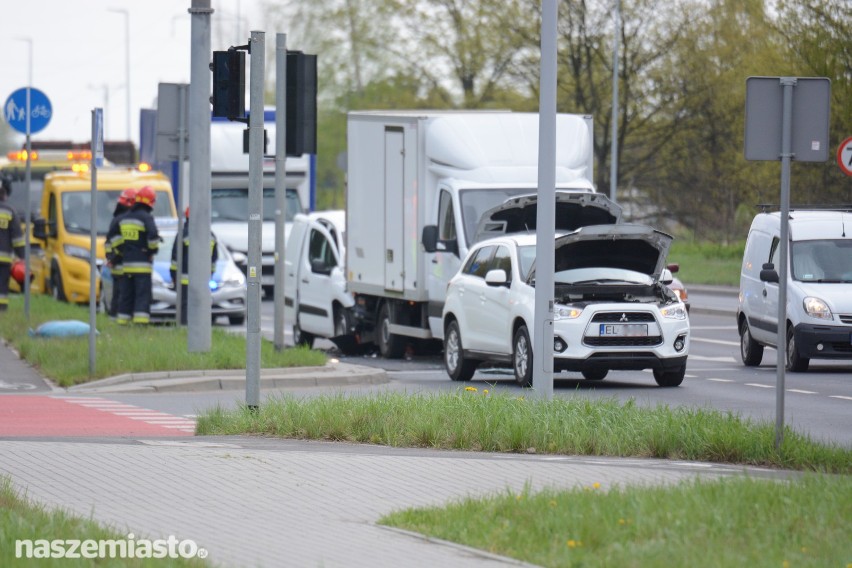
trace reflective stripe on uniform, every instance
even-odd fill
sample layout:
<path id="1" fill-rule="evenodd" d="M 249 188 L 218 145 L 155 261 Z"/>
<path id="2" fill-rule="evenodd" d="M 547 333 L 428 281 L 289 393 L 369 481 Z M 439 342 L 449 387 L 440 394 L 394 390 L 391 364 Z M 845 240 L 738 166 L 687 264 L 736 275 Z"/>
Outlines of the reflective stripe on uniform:
<path id="1" fill-rule="evenodd" d="M 152 264 L 144 262 L 124 262 L 123 265 L 123 269 L 125 274 L 146 274 L 152 272 Z"/>

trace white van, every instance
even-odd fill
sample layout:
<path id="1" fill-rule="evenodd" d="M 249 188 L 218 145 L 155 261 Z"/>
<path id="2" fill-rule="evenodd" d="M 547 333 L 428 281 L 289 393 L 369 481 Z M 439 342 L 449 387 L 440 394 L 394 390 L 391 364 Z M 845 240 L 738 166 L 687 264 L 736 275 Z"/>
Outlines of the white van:
<path id="1" fill-rule="evenodd" d="M 789 250 L 786 335 L 786 369 L 795 372 L 807 371 L 810 359 L 846 359 L 852 362 L 852 209 L 846 210 L 792 210 L 789 216 Z M 741 342 L 741 358 L 746 366 L 760 366 L 765 346 L 776 347 L 778 320 L 780 229 L 780 212 L 764 212 L 756 216 L 749 232 L 742 265 L 737 319 Z"/>
<path id="2" fill-rule="evenodd" d="M 352 295 L 347 292 L 344 271 L 344 254 L 345 212 L 341 210 L 298 214 L 294 217 L 285 252 L 285 321 L 293 322 L 293 343 L 310 347 L 316 337 L 331 338 L 344 354 L 355 340 L 351 334 L 351 309 L 355 303 Z"/>

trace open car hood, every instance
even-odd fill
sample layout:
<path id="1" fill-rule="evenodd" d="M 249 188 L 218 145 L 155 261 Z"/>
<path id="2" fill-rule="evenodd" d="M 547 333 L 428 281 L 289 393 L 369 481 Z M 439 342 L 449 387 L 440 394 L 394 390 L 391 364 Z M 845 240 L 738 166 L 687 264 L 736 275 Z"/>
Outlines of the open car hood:
<path id="1" fill-rule="evenodd" d="M 621 219 L 622 211 L 621 207 L 607 198 L 604 194 L 561 190 L 555 190 L 555 232 L 567 232 L 591 225 L 606 225 L 618 223 Z M 475 242 L 500 235 L 522 232 L 527 233 L 536 231 L 538 194 L 527 194 L 508 199 L 503 203 L 485 212 L 481 217 L 476 231 Z"/>
<path id="2" fill-rule="evenodd" d="M 558 236 L 555 240 L 555 272 L 581 268 L 613 268 L 630 270 L 648 275 L 657 283 L 666 265 L 666 260 L 673 237 L 649 226 L 628 224 L 600 225 L 583 227 L 567 235 Z M 534 278 L 535 263 L 530 272 L 530 279 Z"/>

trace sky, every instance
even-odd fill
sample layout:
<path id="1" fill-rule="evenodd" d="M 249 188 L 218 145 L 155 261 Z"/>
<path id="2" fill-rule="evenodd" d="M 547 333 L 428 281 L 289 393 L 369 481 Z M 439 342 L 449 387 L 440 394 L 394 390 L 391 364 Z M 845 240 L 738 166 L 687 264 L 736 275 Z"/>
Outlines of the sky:
<path id="1" fill-rule="evenodd" d="M 139 109 L 154 107 L 159 82 L 188 83 L 190 75 L 191 0 L 28 0 L 4 2 L 5 13 L 0 18 L 0 53 L 4 54 L 0 75 L 0 105 L 16 90 L 28 86 L 30 69 L 30 45 L 32 45 L 32 86 L 44 92 L 51 102 L 53 113 L 47 128 L 33 135 L 33 140 L 57 140 L 88 141 L 91 133 L 91 110 L 97 107 L 104 108 L 104 137 L 108 140 L 127 140 L 126 23 L 129 19 L 130 75 L 130 139 L 139 144 Z M 251 31 L 265 31 L 267 48 L 275 42 L 276 30 L 263 28 L 262 0 L 212 0 L 211 43 L 212 50 L 223 50 L 232 45 L 246 44 Z"/>

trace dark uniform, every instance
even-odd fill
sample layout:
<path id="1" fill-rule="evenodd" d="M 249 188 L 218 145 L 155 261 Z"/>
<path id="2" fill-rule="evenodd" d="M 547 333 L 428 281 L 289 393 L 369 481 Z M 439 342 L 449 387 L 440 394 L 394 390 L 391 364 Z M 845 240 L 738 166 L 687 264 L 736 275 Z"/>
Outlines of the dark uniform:
<path id="1" fill-rule="evenodd" d="M 8 307 L 8 293 L 11 268 L 15 255 L 22 259 L 25 255 L 25 240 L 21 228 L 21 222 L 14 208 L 6 203 L 6 198 L 12 187 L 4 176 L 0 190 L 0 311 L 5 311 Z"/>
<path id="2" fill-rule="evenodd" d="M 183 228 L 183 238 L 181 239 L 183 248 L 182 253 L 182 264 L 180 276 L 181 286 L 181 292 L 179 300 L 181 307 L 181 325 L 187 325 L 187 308 L 189 276 L 188 263 L 189 265 L 189 221 L 188 218 Z M 175 238 L 172 249 L 170 271 L 173 283 L 177 283 L 177 263 L 178 239 Z M 211 248 L 211 275 L 215 272 L 218 256 L 216 236 L 211 232 L 210 246 Z"/>
<path id="3" fill-rule="evenodd" d="M 153 218 L 150 212 L 155 198 L 153 190 L 146 187 L 137 192 L 135 205 L 125 214 L 113 220 L 107 239 L 114 252 L 121 257 L 125 281 L 120 294 L 117 319 L 117 323 L 122 324 L 132 323 L 147 324 L 150 320 L 150 311 L 153 262 L 153 258 L 159 247 L 160 238 Z"/>
<path id="4" fill-rule="evenodd" d="M 122 258 L 113 249 L 111 241 L 107 240 L 105 244 L 105 252 L 106 258 L 111 268 L 111 273 L 113 280 L 112 296 L 109 300 L 108 313 L 111 317 L 117 317 L 120 294 L 125 284 L 123 263 Z M 117 219 L 129 211 L 130 207 L 134 204 L 136 191 L 133 189 L 126 189 L 121 194 L 116 204 L 111 225 L 118 222 Z"/>

